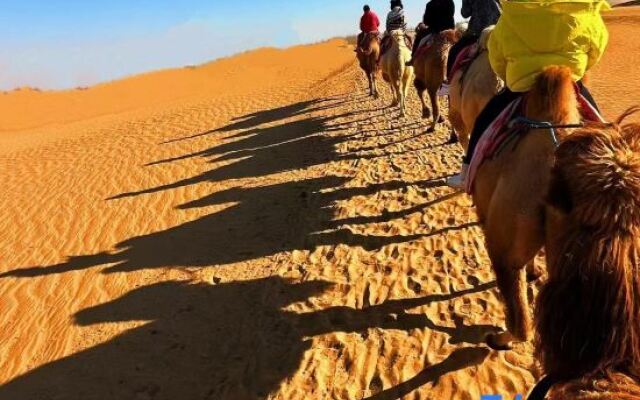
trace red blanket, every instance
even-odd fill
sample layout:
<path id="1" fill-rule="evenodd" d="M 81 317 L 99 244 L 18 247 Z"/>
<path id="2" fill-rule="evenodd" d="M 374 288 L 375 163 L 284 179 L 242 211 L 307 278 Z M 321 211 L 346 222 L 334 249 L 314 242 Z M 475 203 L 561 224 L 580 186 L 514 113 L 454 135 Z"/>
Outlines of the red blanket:
<path id="1" fill-rule="evenodd" d="M 449 82 L 451 82 L 456 73 L 462 69 L 468 66 L 477 56 L 479 47 L 477 43 L 474 43 L 462 49 L 456 58 L 448 77 Z"/>

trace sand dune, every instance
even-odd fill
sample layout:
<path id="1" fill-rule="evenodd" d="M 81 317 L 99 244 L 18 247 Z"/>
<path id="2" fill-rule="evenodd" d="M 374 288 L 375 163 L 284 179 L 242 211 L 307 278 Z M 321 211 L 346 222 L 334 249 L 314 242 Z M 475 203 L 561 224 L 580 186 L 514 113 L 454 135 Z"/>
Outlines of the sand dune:
<path id="1" fill-rule="evenodd" d="M 530 344 L 520 344 L 511 352 L 488 351 L 482 337 L 503 324 L 502 311 L 471 201 L 446 189 L 443 178 L 457 170 L 462 150 L 446 144 L 446 128 L 426 135 L 416 96 L 412 92 L 407 120 L 385 107 L 391 98 L 386 86 L 381 101 L 365 98 L 365 83 L 354 62 L 352 49 L 340 40 L 312 46 L 252 52 L 193 69 L 163 71 L 79 91 L 57 92 L 16 92 L 0 95 L 0 168 L 3 184 L 0 200 L 0 361 L 0 399 L 478 399 L 482 393 L 524 394 L 539 376 Z M 613 116 L 640 99 L 640 82 L 636 79 L 633 46 L 640 46 L 637 8 L 611 15 L 612 44 L 602 64 L 593 73 L 590 84 L 607 115 Z"/>

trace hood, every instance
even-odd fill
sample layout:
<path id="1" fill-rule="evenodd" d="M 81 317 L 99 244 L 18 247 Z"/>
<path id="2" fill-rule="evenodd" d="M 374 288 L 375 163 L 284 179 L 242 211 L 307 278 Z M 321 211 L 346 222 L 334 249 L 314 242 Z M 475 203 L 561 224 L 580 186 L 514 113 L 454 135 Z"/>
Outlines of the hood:
<path id="1" fill-rule="evenodd" d="M 503 13 L 501 22 L 507 25 L 532 52 L 551 53 L 560 51 L 568 41 L 574 41 L 578 35 L 593 26 L 601 17 L 600 13 L 612 7 L 604 0 L 540 0 L 536 1 L 520 0 L 502 1 Z"/>

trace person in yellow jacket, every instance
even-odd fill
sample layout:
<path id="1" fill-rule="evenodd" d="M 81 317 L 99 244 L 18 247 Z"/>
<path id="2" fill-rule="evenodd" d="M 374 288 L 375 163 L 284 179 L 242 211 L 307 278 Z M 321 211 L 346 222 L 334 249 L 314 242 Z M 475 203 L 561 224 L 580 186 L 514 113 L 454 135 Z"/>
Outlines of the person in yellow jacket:
<path id="1" fill-rule="evenodd" d="M 448 180 L 449 185 L 456 188 L 462 188 L 473 153 L 478 142 L 483 133 L 504 108 L 517 98 L 531 89 L 537 77 L 545 67 L 553 65 L 566 66 L 570 68 L 583 96 L 597 108 L 595 101 L 581 81 L 587 71 L 593 67 L 601 58 L 608 43 L 608 32 L 600 12 L 611 8 L 605 0 L 503 0 L 501 3 L 503 12 L 490 37 L 488 45 L 490 63 L 497 75 L 505 81 L 506 87 L 492 99 L 478 117 L 471 135 L 467 154 L 463 161 L 462 172 Z"/>

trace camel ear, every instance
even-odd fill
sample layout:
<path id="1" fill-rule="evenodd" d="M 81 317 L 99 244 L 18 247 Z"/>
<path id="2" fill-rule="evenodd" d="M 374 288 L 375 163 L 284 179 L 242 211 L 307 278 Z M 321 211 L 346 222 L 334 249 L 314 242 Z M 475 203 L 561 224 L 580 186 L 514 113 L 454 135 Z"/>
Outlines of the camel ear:
<path id="1" fill-rule="evenodd" d="M 573 208 L 573 204 L 567 182 L 557 171 L 554 171 L 551 180 L 547 197 L 547 204 L 557 210 L 565 214 L 569 214 Z"/>

